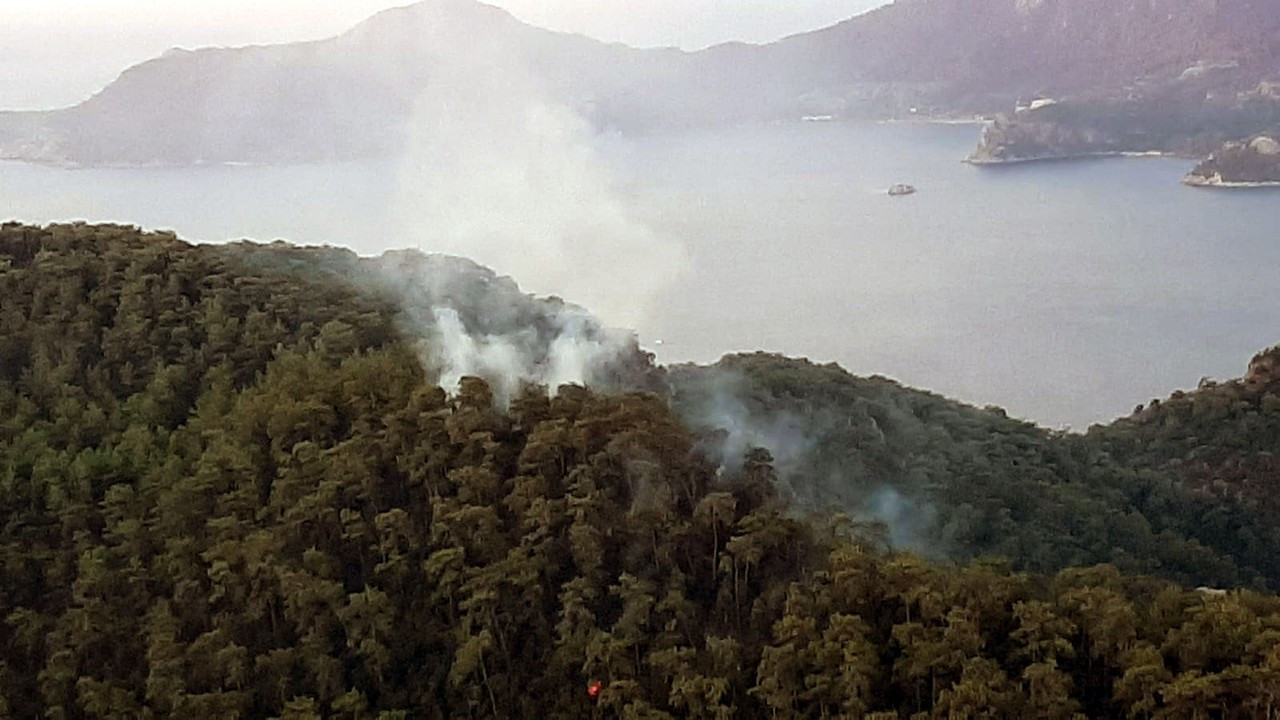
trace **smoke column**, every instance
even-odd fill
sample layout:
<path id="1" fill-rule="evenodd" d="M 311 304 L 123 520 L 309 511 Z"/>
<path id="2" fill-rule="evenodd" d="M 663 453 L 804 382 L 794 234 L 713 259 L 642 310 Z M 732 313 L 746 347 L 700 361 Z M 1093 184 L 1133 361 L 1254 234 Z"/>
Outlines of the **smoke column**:
<path id="1" fill-rule="evenodd" d="M 471 43 L 435 58 L 410 131 L 409 152 L 402 169 L 402 204 L 412 232 L 422 250 L 463 255 L 516 278 L 529 292 L 558 295 L 589 309 L 611 325 L 639 328 L 666 288 L 688 269 L 689 259 L 682 245 L 653 231 L 633 217 L 596 149 L 597 133 L 576 111 L 544 90 L 517 47 L 505 47 L 496 42 L 474 37 Z"/>

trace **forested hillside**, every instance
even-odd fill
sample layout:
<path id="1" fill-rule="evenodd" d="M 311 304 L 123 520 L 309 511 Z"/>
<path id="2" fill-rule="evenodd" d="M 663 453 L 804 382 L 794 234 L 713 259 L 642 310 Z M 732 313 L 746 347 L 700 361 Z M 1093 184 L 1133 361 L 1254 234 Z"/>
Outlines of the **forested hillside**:
<path id="1" fill-rule="evenodd" d="M 1184 512 L 1187 527 L 1237 558 L 1249 558 L 1275 588 L 1280 584 L 1280 498 L 1277 494 L 1280 470 L 1280 345 L 1256 354 L 1243 377 L 1219 382 L 1206 378 L 1194 392 L 1174 392 L 1170 397 L 1135 408 L 1134 415 L 1106 426 L 1094 427 L 1081 442 L 1092 442 L 1136 473 L 1163 478 L 1163 484 L 1191 492 L 1196 503 Z M 1162 502 L 1159 497 L 1149 491 L 1134 499 L 1152 505 Z"/>
<path id="2" fill-rule="evenodd" d="M 1085 436 L 1062 436 L 879 379 L 767 356 L 728 359 L 718 368 L 674 370 L 671 406 L 653 384 L 662 374 L 630 355 L 612 390 L 526 385 L 503 403 L 480 378 L 466 377 L 451 395 L 436 385 L 419 336 L 385 282 L 368 284 L 363 262 L 338 250 L 249 245 L 198 246 L 120 226 L 9 226 L 0 227 L 0 715 L 26 718 L 871 717 L 1271 717 L 1280 697 L 1280 599 L 1259 590 L 1194 590 L 1106 565 L 1058 570 L 1058 566 L 1112 559 L 1126 570 L 1250 582 L 1274 579 L 1263 560 L 1194 541 L 1196 499 L 1274 517 L 1274 510 L 1207 480 L 1233 467 L 1252 484 L 1266 481 L 1275 358 L 1261 354 L 1246 379 L 1168 402 Z M 961 559 L 984 548 L 1009 558 L 937 564 L 889 549 L 869 518 L 805 515 L 786 498 L 851 498 L 887 484 L 930 502 Z M 795 413 L 783 428 L 836 428 L 775 463 L 768 452 L 683 420 L 706 396 L 724 390 L 752 410 Z M 1183 525 L 1153 530 L 1153 547 L 1118 544 L 1129 556 L 1103 552 L 1125 536 L 1111 525 L 1158 516 Z M 694 382 L 695 373 L 734 373 L 733 384 Z M 1102 530 L 1073 535 L 1067 513 Z M 842 466 L 853 488 L 832 485 Z M 797 469 L 812 445 L 814 470 Z"/>
<path id="3" fill-rule="evenodd" d="M 1158 574 L 1192 585 L 1280 587 L 1280 537 L 1274 493 L 1276 453 L 1280 451 L 1280 381 L 1260 369 L 1274 353 L 1256 358 L 1248 379 L 1176 398 L 1136 417 L 1081 434 L 1053 432 L 1006 416 L 999 408 L 979 409 L 877 377 L 859 379 L 838 368 L 764 354 L 731 356 L 710 367 L 682 366 L 672 369 L 673 405 L 698 429 L 716 439 L 714 447 L 766 446 L 774 450 L 784 491 L 800 508 L 840 511 L 865 520 L 885 522 L 891 542 L 939 557 L 965 561 L 992 555 L 1011 559 L 1017 567 L 1046 573 L 1081 564 L 1112 563 L 1126 572 Z"/>

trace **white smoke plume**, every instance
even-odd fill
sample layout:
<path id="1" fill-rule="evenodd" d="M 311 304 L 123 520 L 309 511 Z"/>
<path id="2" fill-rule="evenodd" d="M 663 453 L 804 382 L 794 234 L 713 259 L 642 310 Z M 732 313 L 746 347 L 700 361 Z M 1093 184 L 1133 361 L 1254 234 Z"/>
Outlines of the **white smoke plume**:
<path id="1" fill-rule="evenodd" d="M 592 384 L 598 369 L 619 360 L 630 348 L 618 333 L 590 333 L 590 319 L 581 310 L 568 310 L 554 317 L 555 334 L 545 348 L 540 348 L 536 329 L 526 328 L 498 335 L 479 335 L 469 332 L 455 309 L 437 307 L 432 310 L 434 325 L 425 349 L 427 365 L 438 370 L 440 386 L 450 390 L 456 388 L 462 376 L 484 377 L 490 384 L 500 402 L 504 402 L 517 392 L 522 383 L 529 382 L 547 386 L 552 393 L 562 384 Z"/>
<path id="2" fill-rule="evenodd" d="M 630 331 L 608 328 L 585 309 L 554 298 L 539 298 L 523 293 L 515 281 L 464 258 L 404 251 L 388 253 L 374 261 L 380 285 L 401 305 L 401 321 L 410 336 L 419 338 L 422 363 L 443 388 L 452 392 L 464 376 L 478 376 L 488 381 L 499 403 L 504 403 L 527 382 L 547 386 L 552 393 L 562 384 L 644 387 L 652 368 Z"/>
<path id="3" fill-rule="evenodd" d="M 890 543 L 893 547 L 909 549 L 928 557 L 945 557 L 945 543 L 940 543 L 936 536 L 937 512 L 935 507 L 927 501 L 907 497 L 891 486 L 885 485 L 875 490 L 865 501 L 855 517 L 872 520 L 883 524 L 889 534 Z"/>
<path id="4" fill-rule="evenodd" d="M 818 409 L 800 413 L 778 408 L 786 400 L 754 397 L 752 382 L 736 371 L 705 367 L 690 379 L 677 383 L 682 388 L 675 404 L 690 427 L 716 430 L 705 449 L 712 460 L 720 463 L 720 471 L 732 474 L 740 470 L 745 453 L 752 448 L 762 448 L 770 452 L 781 493 L 798 509 L 842 512 L 857 521 L 882 525 L 892 547 L 910 549 L 927 556 L 944 556 L 946 544 L 939 539 L 936 507 L 919 492 L 906 494 L 883 478 L 870 477 L 861 466 L 833 463 L 831 432 L 848 421 L 830 410 Z"/>
<path id="5" fill-rule="evenodd" d="M 597 149 L 602 137 L 572 106 L 590 104 L 591 98 L 566 98 L 566 88 L 545 89 L 520 47 L 481 36 L 450 47 L 431 61 L 425 90 L 409 130 L 409 151 L 401 172 L 402 209 L 422 250 L 465 256 L 516 278 L 533 293 L 558 295 L 584 306 L 610 324 L 638 329 L 668 286 L 686 270 L 690 261 L 682 244 L 661 236 L 635 218 Z"/>

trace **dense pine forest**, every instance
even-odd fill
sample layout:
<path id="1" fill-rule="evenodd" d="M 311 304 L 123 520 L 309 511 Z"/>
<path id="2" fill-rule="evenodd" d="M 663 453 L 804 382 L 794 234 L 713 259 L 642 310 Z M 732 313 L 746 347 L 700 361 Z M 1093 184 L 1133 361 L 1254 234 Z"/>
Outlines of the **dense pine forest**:
<path id="1" fill-rule="evenodd" d="M 1280 539 L 1274 495 L 1280 439 L 1280 352 L 1259 353 L 1242 380 L 1206 383 L 1084 434 L 1061 434 L 880 379 L 771 355 L 732 356 L 711 367 L 658 368 L 635 347 L 610 356 L 587 386 L 525 384 L 512 393 L 476 376 L 442 390 L 412 303 L 471 304 L 471 325 L 529 324 L 529 346 L 545 349 L 562 303 L 525 297 L 499 279 L 467 268 L 461 283 L 435 272 L 412 275 L 429 288 L 388 281 L 379 262 L 424 266 L 425 258 L 360 259 L 342 250 L 242 243 L 204 247 L 123 226 L 0 227 L 0 716 L 20 718 L 1188 718 L 1277 718 L 1280 704 Z"/>
<path id="2" fill-rule="evenodd" d="M 1109 563 L 1127 573 L 1155 574 L 1193 586 L 1280 588 L 1280 506 L 1274 492 L 1280 468 L 1280 350 L 1258 355 L 1246 379 L 1219 383 L 1205 381 L 1197 392 L 1176 394 L 1111 425 L 1092 427 L 1087 434 L 1054 432 L 1008 417 L 1001 409 L 971 407 L 879 377 L 858 378 L 833 365 L 820 366 L 767 354 L 729 356 L 713 367 L 677 366 L 670 374 L 674 405 L 692 426 L 709 432 L 726 425 L 746 426 L 748 435 L 783 450 L 776 463 L 784 491 L 796 505 L 811 509 L 837 508 L 853 516 L 885 517 L 898 543 L 935 557 L 967 561 L 993 555 L 1011 559 L 1017 568 L 1049 573 L 1072 566 Z M 877 507 L 886 496 L 894 502 L 888 513 Z"/>

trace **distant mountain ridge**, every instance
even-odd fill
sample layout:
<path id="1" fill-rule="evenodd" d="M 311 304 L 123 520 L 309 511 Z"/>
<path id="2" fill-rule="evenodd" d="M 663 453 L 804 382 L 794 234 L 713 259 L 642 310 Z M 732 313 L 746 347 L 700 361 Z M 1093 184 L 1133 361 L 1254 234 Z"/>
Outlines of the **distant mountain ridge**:
<path id="1" fill-rule="evenodd" d="M 638 55 L 638 50 L 525 26 L 503 10 L 468 0 L 432 0 L 415 5 L 384 11 L 336 37 L 318 41 L 238 48 L 175 49 L 125 71 L 115 82 L 79 105 L 58 111 L 0 115 L 0 155 L 10 158 L 78 164 L 190 164 L 228 162 L 281 162 L 347 159 L 387 153 L 403 144 L 405 128 L 434 69 L 446 61 L 477 53 L 477 49 L 501 48 L 503 55 L 526 65 L 552 93 L 566 98 L 589 96 L 594 82 L 591 72 L 576 73 L 565 61 L 577 57 L 585 68 L 615 68 L 614 77 L 626 81 L 617 59 Z M 650 68 L 646 76 L 661 75 L 661 68 Z M 665 53 L 644 54 L 660 61 Z"/>
<path id="2" fill-rule="evenodd" d="M 391 152 L 403 144 L 418 102 L 430 102 L 432 85 L 445 69 L 510 73 L 499 79 L 514 86 L 535 85 L 548 101 L 564 104 L 598 127 L 640 131 L 666 127 L 799 118 L 807 114 L 829 114 L 839 118 L 990 114 L 1034 97 L 1142 94 L 1147 87 L 1191 79 L 1208 94 L 1235 94 L 1280 75 L 1280 0 L 998 0 L 902 0 L 830 27 L 762 45 L 730 43 L 691 53 L 673 49 L 639 49 L 531 27 L 499 9 L 469 0 L 429 0 L 380 13 L 333 39 L 231 49 L 176 50 L 125 71 L 117 81 L 78 106 L 44 113 L 0 113 L 0 158 L 75 164 L 172 164 L 307 161 L 363 157 Z"/>
<path id="3" fill-rule="evenodd" d="M 1151 79 L 1175 77 L 1198 65 L 1231 69 L 1230 78 L 1255 83 L 1254 76 L 1276 72 L 1280 49 L 1275 33 L 1280 26 L 1280 5 L 1273 0 L 1157 0 L 1011 0 L 997 3 L 980 0 L 903 0 L 809 36 L 808 42 L 842 44 L 845 63 L 861 76 L 874 79 L 948 83 L 951 96 L 967 94 L 977 106 L 986 106 L 982 96 L 999 97 L 1091 93 Z"/>

